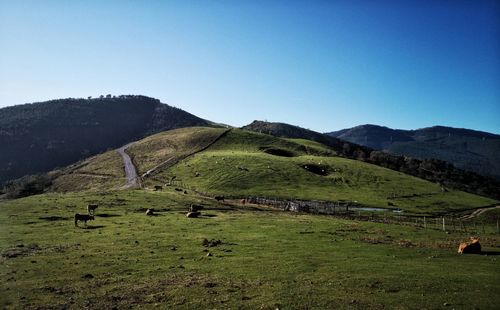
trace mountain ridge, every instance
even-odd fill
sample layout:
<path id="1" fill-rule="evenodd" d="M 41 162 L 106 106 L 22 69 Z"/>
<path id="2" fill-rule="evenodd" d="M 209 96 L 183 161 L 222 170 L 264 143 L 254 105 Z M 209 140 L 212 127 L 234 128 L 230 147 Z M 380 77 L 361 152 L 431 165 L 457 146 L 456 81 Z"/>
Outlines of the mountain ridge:
<path id="1" fill-rule="evenodd" d="M 451 163 L 459 168 L 495 178 L 500 180 L 500 135 L 487 132 L 462 128 L 449 127 L 440 125 L 418 129 L 411 130 L 393 129 L 388 127 L 368 124 L 326 133 L 327 135 L 376 149 L 399 155 L 405 155 L 420 159 L 436 158 Z"/>

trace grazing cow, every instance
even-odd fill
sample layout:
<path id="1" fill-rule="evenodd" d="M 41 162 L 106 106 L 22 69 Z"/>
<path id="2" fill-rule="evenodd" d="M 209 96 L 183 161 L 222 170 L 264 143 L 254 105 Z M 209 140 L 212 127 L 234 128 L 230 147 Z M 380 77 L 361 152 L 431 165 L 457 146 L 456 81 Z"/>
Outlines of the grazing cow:
<path id="1" fill-rule="evenodd" d="M 200 205 L 192 204 L 189 209 L 190 212 L 197 212 L 205 208 L 203 207 L 205 206 Z"/>
<path id="2" fill-rule="evenodd" d="M 162 186 L 160 185 L 155 185 L 154 188 L 155 191 L 159 191 L 162 190 Z"/>
<path id="3" fill-rule="evenodd" d="M 469 244 L 465 243 L 461 243 L 459 246 L 458 251 L 458 253 L 465 254 L 480 254 L 481 252 L 481 246 L 479 242 L 479 239 L 474 237 L 470 237 L 471 241 Z"/>
<path id="4" fill-rule="evenodd" d="M 87 210 L 89 215 L 94 215 L 95 213 L 95 209 L 99 208 L 98 207 L 98 204 L 88 204 L 87 206 Z"/>
<path id="5" fill-rule="evenodd" d="M 78 221 L 83 221 L 85 225 L 85 228 L 87 225 L 87 221 L 92 220 L 94 220 L 94 216 L 92 215 L 84 214 L 80 214 L 76 213 L 74 217 L 75 228 L 76 227 L 78 226 Z"/>
<path id="6" fill-rule="evenodd" d="M 201 214 L 201 212 L 189 212 L 185 215 L 189 218 L 198 218 Z"/>
<path id="7" fill-rule="evenodd" d="M 175 192 L 176 191 L 182 192 L 183 190 L 180 188 L 175 188 Z"/>
<path id="8" fill-rule="evenodd" d="M 215 198 L 214 196 L 215 200 L 219 201 L 223 201 L 224 203 L 224 196 L 215 196 Z"/>
<path id="9" fill-rule="evenodd" d="M 155 215 L 154 210 L 155 209 L 150 208 L 148 209 L 147 209 L 145 214 L 148 216 L 152 216 Z"/>

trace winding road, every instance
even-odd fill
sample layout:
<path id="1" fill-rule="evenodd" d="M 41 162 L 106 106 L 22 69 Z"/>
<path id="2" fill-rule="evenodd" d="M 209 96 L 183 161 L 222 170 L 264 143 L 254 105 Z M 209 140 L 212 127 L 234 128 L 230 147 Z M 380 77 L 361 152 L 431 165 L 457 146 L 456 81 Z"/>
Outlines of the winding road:
<path id="1" fill-rule="evenodd" d="M 137 172 L 135 167 L 130 157 L 125 151 L 131 144 L 127 144 L 127 145 L 121 147 L 116 150 L 121 156 L 123 160 L 127 182 L 123 187 L 125 189 L 139 187 Z"/>

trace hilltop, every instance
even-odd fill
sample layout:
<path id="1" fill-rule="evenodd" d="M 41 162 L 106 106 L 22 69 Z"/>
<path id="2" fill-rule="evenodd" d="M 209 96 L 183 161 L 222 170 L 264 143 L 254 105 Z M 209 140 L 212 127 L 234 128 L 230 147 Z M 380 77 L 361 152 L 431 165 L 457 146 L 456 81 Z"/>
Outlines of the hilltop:
<path id="1" fill-rule="evenodd" d="M 125 144 L 155 133 L 176 128 L 200 125 L 207 126 L 211 123 L 196 116 L 174 107 L 162 103 L 158 100 L 150 97 L 129 95 L 116 97 L 109 95 L 101 98 L 77 99 L 71 98 L 13 106 L 0 109 L 0 144 L 2 148 L 0 155 L 0 184 L 8 180 L 18 178 L 24 175 L 50 171 L 57 167 L 63 167 L 85 158 Z"/>
<path id="2" fill-rule="evenodd" d="M 394 154 L 410 156 L 419 159 L 426 159 L 435 158 L 451 163 L 458 168 L 475 172 L 482 175 L 494 177 L 500 180 L 500 135 L 467 129 L 438 126 L 413 130 L 403 130 L 374 125 L 362 125 L 351 128 L 327 133 L 327 135 L 378 150 L 386 151 Z"/>

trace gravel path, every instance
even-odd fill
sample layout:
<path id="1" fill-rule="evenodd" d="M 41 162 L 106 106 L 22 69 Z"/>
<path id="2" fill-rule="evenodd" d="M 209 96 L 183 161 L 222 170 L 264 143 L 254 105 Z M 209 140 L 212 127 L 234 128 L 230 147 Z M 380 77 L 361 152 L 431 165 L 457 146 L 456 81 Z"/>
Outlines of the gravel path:
<path id="1" fill-rule="evenodd" d="M 131 188 L 138 187 L 138 181 L 137 172 L 135 167 L 130 157 L 125 151 L 131 144 L 129 144 L 117 149 L 117 151 L 121 156 L 123 160 L 124 164 L 126 177 L 127 181 L 123 188 Z"/>

